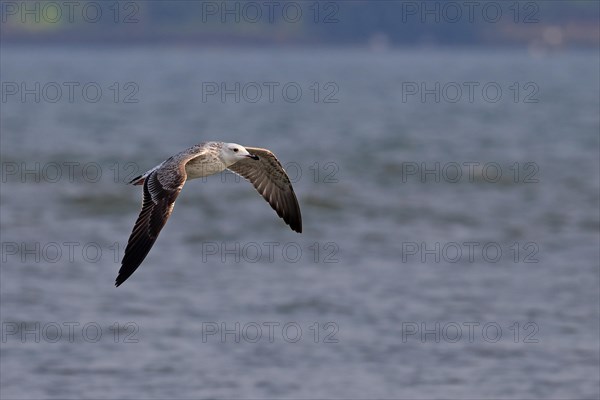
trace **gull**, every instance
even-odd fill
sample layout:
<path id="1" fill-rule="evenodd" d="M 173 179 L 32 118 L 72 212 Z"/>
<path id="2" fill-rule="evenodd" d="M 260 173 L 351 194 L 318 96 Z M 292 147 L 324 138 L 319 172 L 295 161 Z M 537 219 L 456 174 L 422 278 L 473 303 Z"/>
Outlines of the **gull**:
<path id="1" fill-rule="evenodd" d="M 270 150 L 262 148 L 246 147 L 235 143 L 213 142 L 205 142 L 193 146 L 173 156 L 128 183 L 135 185 L 143 185 L 143 198 L 141 211 L 130 236 L 115 284 L 118 287 L 133 274 L 146 257 L 171 214 L 176 200 L 186 181 L 212 175 L 228 169 L 248 180 L 292 230 L 301 233 L 302 229 L 301 213 L 296 196 L 288 176 L 276 157 Z"/>

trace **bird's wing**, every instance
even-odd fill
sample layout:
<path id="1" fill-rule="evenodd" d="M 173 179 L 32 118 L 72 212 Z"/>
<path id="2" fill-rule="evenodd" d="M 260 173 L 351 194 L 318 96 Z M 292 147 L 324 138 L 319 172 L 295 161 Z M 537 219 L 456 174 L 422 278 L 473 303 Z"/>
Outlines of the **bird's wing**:
<path id="1" fill-rule="evenodd" d="M 146 257 L 171 214 L 176 200 L 186 180 L 185 164 L 198 155 L 183 158 L 177 162 L 169 158 L 164 166 L 151 172 L 145 179 L 143 185 L 143 199 L 141 211 L 130 236 L 115 284 L 117 287 L 130 277 Z"/>
<path id="2" fill-rule="evenodd" d="M 292 186 L 288 176 L 278 160 L 272 152 L 266 149 L 258 148 L 246 147 L 247 151 L 259 157 L 259 160 L 249 159 L 244 159 L 237 162 L 229 167 L 230 170 L 240 175 L 252 183 L 255 188 L 292 230 L 302 233 L 302 224 L 300 208 Z"/>

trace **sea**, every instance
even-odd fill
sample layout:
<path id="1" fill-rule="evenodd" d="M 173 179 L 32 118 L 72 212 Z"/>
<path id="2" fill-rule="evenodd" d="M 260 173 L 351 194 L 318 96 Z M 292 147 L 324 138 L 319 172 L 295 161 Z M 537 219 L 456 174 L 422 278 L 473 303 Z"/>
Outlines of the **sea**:
<path id="1" fill-rule="evenodd" d="M 536 50 L 505 48 L 266 48 L 170 46 L 157 45 L 81 47 L 6 45 L 1 50 L 0 155 L 1 159 L 0 378 L 2 399 L 195 399 L 199 398 L 464 399 L 597 399 L 600 395 L 600 202 L 600 82 L 597 50 Z M 113 286 L 126 243 L 140 209 L 142 188 L 126 182 L 185 148 L 204 141 L 221 141 L 271 149 L 289 174 L 302 211 L 303 233 L 293 233 L 247 182 L 228 172 L 187 182 L 169 220 L 142 266 L 120 287 Z"/>

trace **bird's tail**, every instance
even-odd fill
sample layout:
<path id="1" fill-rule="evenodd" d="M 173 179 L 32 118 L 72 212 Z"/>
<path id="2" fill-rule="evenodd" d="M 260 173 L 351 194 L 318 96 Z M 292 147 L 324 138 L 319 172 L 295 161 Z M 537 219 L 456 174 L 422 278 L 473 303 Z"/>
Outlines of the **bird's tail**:
<path id="1" fill-rule="evenodd" d="M 153 172 L 159 168 L 164 164 L 164 162 L 147 171 L 141 175 L 138 176 L 129 181 L 129 184 L 136 185 L 143 185 L 145 181 L 146 178 Z"/>

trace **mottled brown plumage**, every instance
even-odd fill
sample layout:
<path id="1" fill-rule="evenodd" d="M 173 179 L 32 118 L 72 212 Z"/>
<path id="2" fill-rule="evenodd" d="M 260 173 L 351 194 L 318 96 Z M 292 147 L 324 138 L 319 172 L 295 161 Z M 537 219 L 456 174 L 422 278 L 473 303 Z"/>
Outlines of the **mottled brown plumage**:
<path id="1" fill-rule="evenodd" d="M 296 232 L 301 233 L 302 229 L 301 213 L 298 202 L 291 183 L 285 171 L 278 160 L 272 152 L 266 149 L 249 147 L 245 147 L 250 153 L 258 156 L 260 160 L 245 159 L 238 162 L 229 167 L 230 170 L 240 175 L 250 181 L 256 189 L 286 223 Z"/>
<path id="2" fill-rule="evenodd" d="M 136 185 L 143 185 L 143 197 L 142 208 L 129 239 L 115 285 L 119 286 L 132 275 L 145 259 L 171 214 L 176 200 L 186 180 L 208 176 L 229 169 L 249 180 L 282 219 L 296 232 L 302 232 L 301 214 L 297 199 L 288 176 L 274 154 L 267 149 L 244 147 L 233 143 L 213 142 L 206 142 L 191 147 L 172 157 L 145 173 L 133 179 L 130 183 Z"/>

